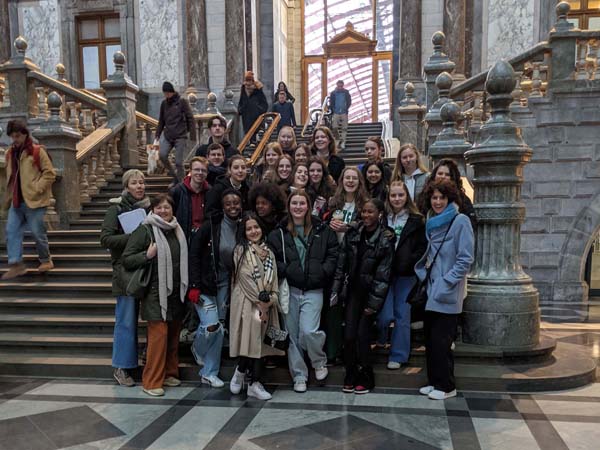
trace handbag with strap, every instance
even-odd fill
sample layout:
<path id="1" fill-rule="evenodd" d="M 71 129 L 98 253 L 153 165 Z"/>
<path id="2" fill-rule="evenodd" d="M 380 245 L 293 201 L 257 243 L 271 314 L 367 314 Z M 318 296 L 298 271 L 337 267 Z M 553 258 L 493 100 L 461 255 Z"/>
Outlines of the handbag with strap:
<path id="1" fill-rule="evenodd" d="M 279 284 L 279 305 L 281 310 L 284 314 L 288 314 L 289 310 L 289 303 L 290 293 L 289 286 L 287 281 L 288 280 L 284 278 Z M 283 231 L 280 227 L 281 240 L 282 244 L 283 258 L 284 264 L 287 265 L 286 256 L 284 237 Z"/>
<path id="2" fill-rule="evenodd" d="M 274 307 L 269 315 L 269 321 L 265 335 L 262 342 L 266 345 L 277 349 L 283 351 L 287 350 L 289 346 L 289 334 L 285 327 L 284 319 L 278 309 Z M 280 327 L 275 327 L 272 322 L 272 318 L 274 313 L 278 314 L 279 322 Z"/>
<path id="3" fill-rule="evenodd" d="M 154 257 L 151 261 L 147 261 L 144 265 L 133 271 L 130 276 L 126 289 L 126 294 L 137 299 L 144 299 L 150 287 L 154 263 Z M 144 226 L 150 235 L 151 241 L 151 245 L 154 241 L 152 231 L 146 226 Z"/>
<path id="4" fill-rule="evenodd" d="M 428 299 L 427 289 L 431 271 L 439 253 L 445 241 L 449 231 L 456 217 L 454 216 L 450 223 L 436 252 L 432 261 L 426 271 L 426 275 L 422 281 L 418 281 L 413 287 L 409 293 L 407 299 L 407 303 L 411 305 L 412 308 L 420 309 L 424 309 Z"/>

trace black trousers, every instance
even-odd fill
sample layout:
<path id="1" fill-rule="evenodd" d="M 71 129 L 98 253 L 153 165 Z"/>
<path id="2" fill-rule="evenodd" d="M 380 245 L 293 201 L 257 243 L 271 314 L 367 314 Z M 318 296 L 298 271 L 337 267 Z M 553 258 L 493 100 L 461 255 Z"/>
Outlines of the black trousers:
<path id="1" fill-rule="evenodd" d="M 362 300 L 369 294 L 363 293 L 357 293 L 352 295 L 349 303 L 346 307 L 345 314 L 344 345 L 343 350 L 347 381 L 368 386 L 364 387 L 372 388 L 373 381 L 371 380 L 372 376 L 370 340 L 370 330 L 376 316 L 374 315 L 368 316 L 363 313 L 365 307 Z"/>
<path id="2" fill-rule="evenodd" d="M 260 381 L 262 372 L 262 360 L 259 358 L 253 358 L 241 356 L 240 355 L 238 363 L 238 370 L 248 375 L 250 379 L 250 384 L 256 381 Z"/>
<path id="3" fill-rule="evenodd" d="M 449 392 L 455 389 L 454 366 L 454 358 L 451 346 L 456 338 L 459 314 L 447 314 L 431 311 L 425 311 L 424 329 L 426 352 L 426 359 L 428 379 L 428 384 L 432 386 L 437 390 Z"/>

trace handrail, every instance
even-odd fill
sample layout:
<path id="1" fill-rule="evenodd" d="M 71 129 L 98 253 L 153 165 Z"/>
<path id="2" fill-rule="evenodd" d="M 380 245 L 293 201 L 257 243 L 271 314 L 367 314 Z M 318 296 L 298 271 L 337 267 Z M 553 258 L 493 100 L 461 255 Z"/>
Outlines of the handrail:
<path id="1" fill-rule="evenodd" d="M 107 105 L 106 100 L 101 100 L 99 96 L 91 95 L 76 88 L 67 83 L 53 78 L 40 72 L 34 71 L 29 71 L 26 76 L 29 78 L 35 79 L 53 89 L 61 92 L 75 98 L 84 103 L 86 103 L 98 109 L 106 109 Z"/>
<path id="2" fill-rule="evenodd" d="M 262 153 L 266 146 L 269 141 L 272 134 L 276 129 L 281 119 L 280 113 L 266 113 L 265 116 L 270 115 L 274 115 L 273 120 L 265 132 L 263 136 L 252 155 L 249 159 L 248 162 L 251 167 L 257 162 L 262 155 Z"/>
<path id="3" fill-rule="evenodd" d="M 322 102 L 321 108 L 316 108 L 310 111 L 308 115 L 302 130 L 301 133 L 301 137 L 305 137 L 306 131 L 311 121 L 311 118 L 314 112 L 321 112 L 319 118 L 315 127 L 321 126 L 323 118 L 327 112 L 327 106 L 329 98 L 328 94 Z"/>
<path id="4" fill-rule="evenodd" d="M 241 154 L 249 143 L 252 137 L 257 132 L 259 128 L 263 123 L 264 119 L 272 116 L 278 123 L 280 119 L 280 115 L 278 113 L 268 112 L 260 115 L 255 121 L 250 129 L 246 134 L 238 146 L 238 150 Z M 279 120 L 276 119 L 279 118 Z"/>
<path id="5" fill-rule="evenodd" d="M 118 134 L 121 130 L 125 128 L 126 122 L 122 121 L 114 125 L 110 125 L 106 124 L 96 130 L 77 143 L 76 147 L 77 151 L 76 158 L 78 162 L 85 160 L 89 155 L 94 153 L 99 148 Z"/>
<path id="6" fill-rule="evenodd" d="M 392 136 L 391 129 L 388 118 L 381 121 L 382 127 L 381 138 L 384 145 L 384 150 L 385 158 L 391 157 L 391 147 L 390 140 Z"/>
<path id="7" fill-rule="evenodd" d="M 136 119 L 140 121 L 156 127 L 158 126 L 158 120 L 157 120 L 152 117 L 137 111 L 136 112 Z"/>
<path id="8" fill-rule="evenodd" d="M 547 41 L 542 41 L 524 52 L 508 60 L 509 63 L 516 69 L 523 65 L 537 56 L 545 53 L 551 51 L 551 47 Z M 450 97 L 454 98 L 469 91 L 474 89 L 479 85 L 485 82 L 489 71 L 489 69 L 467 79 L 450 90 Z"/>

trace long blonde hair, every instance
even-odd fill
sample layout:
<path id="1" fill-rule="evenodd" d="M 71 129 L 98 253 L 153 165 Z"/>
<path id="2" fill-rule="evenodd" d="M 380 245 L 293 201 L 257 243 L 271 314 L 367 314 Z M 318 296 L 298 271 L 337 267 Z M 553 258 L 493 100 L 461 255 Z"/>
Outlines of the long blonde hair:
<path id="1" fill-rule="evenodd" d="M 329 206 L 330 210 L 343 209 L 344 205 L 346 202 L 345 194 L 346 194 L 343 184 L 343 179 L 346 172 L 354 170 L 358 177 L 359 185 L 354 195 L 354 200 L 357 211 L 361 211 L 363 206 L 370 198 L 366 188 L 364 179 L 360 171 L 355 167 L 346 167 L 342 172 L 339 179 L 339 183 L 333 196 L 329 201 Z"/>
<path id="2" fill-rule="evenodd" d="M 386 212 L 389 214 L 395 214 L 392 206 L 390 202 L 390 195 L 393 187 L 401 187 L 406 195 L 406 200 L 404 208 L 411 214 L 421 216 L 421 214 L 413 201 L 410 196 L 408 189 L 406 185 L 403 181 L 397 180 L 391 182 L 389 186 L 388 192 L 385 203 Z"/>
<path id="3" fill-rule="evenodd" d="M 427 173 L 428 171 L 422 161 L 422 157 L 421 153 L 414 144 L 410 143 L 402 145 L 396 157 L 395 166 L 392 175 L 392 181 L 403 180 L 403 175 L 405 175 L 405 170 L 401 162 L 401 158 L 402 154 L 405 150 L 412 150 L 415 154 L 417 158 L 417 168 L 421 170 L 422 173 Z"/>

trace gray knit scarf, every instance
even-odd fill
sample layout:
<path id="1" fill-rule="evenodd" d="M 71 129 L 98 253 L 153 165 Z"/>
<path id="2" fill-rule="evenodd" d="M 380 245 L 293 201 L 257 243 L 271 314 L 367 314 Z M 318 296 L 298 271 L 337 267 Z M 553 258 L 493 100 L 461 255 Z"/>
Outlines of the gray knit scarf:
<path id="1" fill-rule="evenodd" d="M 173 266 L 171 252 L 166 238 L 162 230 L 174 230 L 180 246 L 180 299 L 183 304 L 187 292 L 188 282 L 188 251 L 186 238 L 175 217 L 169 222 L 164 221 L 160 216 L 150 212 L 144 222 L 146 224 L 151 225 L 157 247 L 158 277 L 159 301 L 163 320 L 166 320 L 168 301 L 168 297 L 173 291 Z"/>

